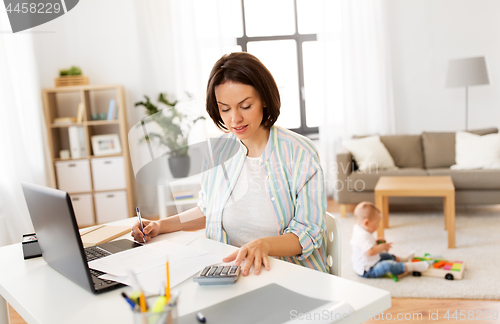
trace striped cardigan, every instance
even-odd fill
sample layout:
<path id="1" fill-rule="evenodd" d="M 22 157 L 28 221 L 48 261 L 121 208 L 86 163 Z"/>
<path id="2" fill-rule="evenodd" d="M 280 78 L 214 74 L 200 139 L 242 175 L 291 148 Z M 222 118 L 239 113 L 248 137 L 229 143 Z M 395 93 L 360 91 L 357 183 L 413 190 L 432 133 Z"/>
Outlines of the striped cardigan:
<path id="1" fill-rule="evenodd" d="M 274 125 L 270 130 L 269 140 L 259 161 L 261 169 L 267 180 L 267 192 L 273 208 L 276 219 L 276 224 L 280 234 L 293 233 L 298 237 L 302 248 L 302 254 L 291 257 L 280 257 L 280 259 L 321 271 L 326 272 L 326 222 L 325 218 L 326 206 L 326 196 L 324 188 L 324 177 L 317 151 L 309 139 L 293 132 Z M 231 243 L 222 227 L 222 213 L 225 205 L 229 203 L 237 203 L 238 197 L 230 196 L 246 159 L 247 148 L 230 132 L 216 139 L 211 139 L 211 152 L 207 152 L 203 160 L 202 187 L 199 196 L 198 206 L 206 217 L 206 236 L 211 239 L 229 244 Z"/>

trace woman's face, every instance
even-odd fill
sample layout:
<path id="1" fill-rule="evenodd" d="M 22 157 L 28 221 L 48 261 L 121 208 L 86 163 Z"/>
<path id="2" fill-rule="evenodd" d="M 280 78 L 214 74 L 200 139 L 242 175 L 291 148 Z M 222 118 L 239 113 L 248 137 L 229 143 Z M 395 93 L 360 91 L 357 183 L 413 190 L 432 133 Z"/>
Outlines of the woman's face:
<path id="1" fill-rule="evenodd" d="M 265 128 L 261 124 L 263 117 L 263 104 L 259 94 L 253 86 L 232 82 L 227 82 L 215 87 L 215 94 L 219 109 L 220 115 L 225 125 L 236 137 L 242 141 L 258 138 L 261 132 L 266 132 Z"/>

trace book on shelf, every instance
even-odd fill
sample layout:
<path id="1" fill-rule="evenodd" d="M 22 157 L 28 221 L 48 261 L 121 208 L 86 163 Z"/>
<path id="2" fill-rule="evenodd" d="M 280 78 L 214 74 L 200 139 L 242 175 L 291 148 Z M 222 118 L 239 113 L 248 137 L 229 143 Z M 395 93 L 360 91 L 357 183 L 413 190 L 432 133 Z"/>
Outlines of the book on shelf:
<path id="1" fill-rule="evenodd" d="M 68 126 L 68 131 L 70 147 L 71 158 L 81 158 L 86 157 L 85 131 L 83 126 Z"/>
<path id="2" fill-rule="evenodd" d="M 77 113 L 76 122 L 78 123 L 82 123 L 83 121 L 85 108 L 84 107 L 84 103 L 82 102 L 80 102 L 78 106 Z"/>
<path id="3" fill-rule="evenodd" d="M 114 99 L 111 99 L 109 105 L 108 113 L 107 116 L 107 120 L 109 121 L 115 119 L 116 104 Z"/>
<path id="4" fill-rule="evenodd" d="M 178 191 L 180 192 L 176 192 L 172 193 L 174 200 L 178 200 L 189 199 L 194 198 L 194 193 L 191 191 Z"/>

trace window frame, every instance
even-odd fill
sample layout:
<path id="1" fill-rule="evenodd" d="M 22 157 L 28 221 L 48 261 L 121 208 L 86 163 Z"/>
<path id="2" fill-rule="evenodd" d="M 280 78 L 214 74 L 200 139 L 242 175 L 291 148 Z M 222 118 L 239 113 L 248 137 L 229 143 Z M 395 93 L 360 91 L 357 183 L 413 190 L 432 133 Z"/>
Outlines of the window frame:
<path id="1" fill-rule="evenodd" d="M 244 0 L 241 0 L 242 15 L 243 33 L 242 37 L 237 37 L 237 43 L 241 48 L 243 52 L 247 52 L 247 44 L 250 42 L 265 41 L 288 40 L 296 40 L 297 55 L 299 91 L 300 111 L 300 128 L 291 128 L 289 129 L 302 135 L 319 134 L 319 127 L 311 127 L 307 126 L 305 102 L 304 72 L 303 51 L 302 45 L 305 42 L 317 41 L 317 34 L 299 34 L 298 29 L 298 23 L 297 0 L 293 0 L 294 4 L 294 14 L 295 30 L 294 34 L 288 35 L 266 36 L 247 36 L 246 30 L 245 9 Z"/>

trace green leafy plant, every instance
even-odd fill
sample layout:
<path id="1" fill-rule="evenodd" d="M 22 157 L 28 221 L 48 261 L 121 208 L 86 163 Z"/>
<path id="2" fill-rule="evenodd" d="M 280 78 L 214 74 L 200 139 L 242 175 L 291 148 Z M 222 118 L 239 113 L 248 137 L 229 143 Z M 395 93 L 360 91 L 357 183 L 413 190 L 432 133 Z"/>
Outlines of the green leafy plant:
<path id="1" fill-rule="evenodd" d="M 70 67 L 72 68 L 59 70 L 59 75 L 61 76 L 78 75 L 82 75 L 82 70 L 78 67 L 74 66 Z"/>
<path id="2" fill-rule="evenodd" d="M 171 101 L 166 94 L 160 93 L 157 100 L 159 104 L 167 106 L 161 109 L 156 105 L 151 102 L 149 97 L 144 95 L 145 101 L 136 102 L 134 106 L 144 106 L 146 113 L 149 117 L 146 121 L 142 120 L 141 125 L 151 122 L 155 122 L 160 127 L 160 133 L 148 132 L 148 136 L 142 139 L 148 141 L 155 141 L 161 145 L 168 147 L 170 156 L 184 156 L 188 155 L 188 139 L 190 131 L 196 122 L 200 120 L 205 120 L 205 117 L 200 116 L 193 119 L 178 110 L 177 106 L 179 102 L 178 100 Z M 191 96 L 188 93 L 190 100 Z M 169 109 L 166 111 L 162 110 Z"/>

